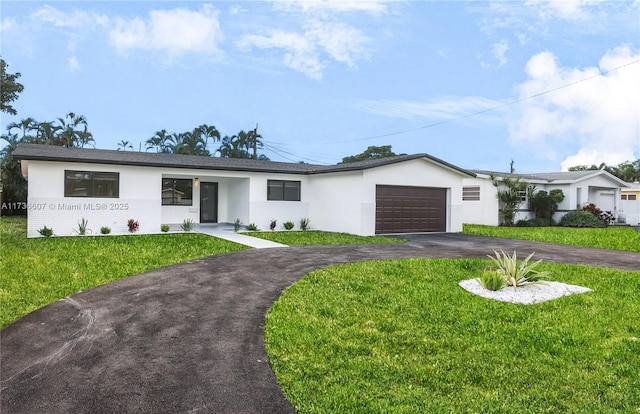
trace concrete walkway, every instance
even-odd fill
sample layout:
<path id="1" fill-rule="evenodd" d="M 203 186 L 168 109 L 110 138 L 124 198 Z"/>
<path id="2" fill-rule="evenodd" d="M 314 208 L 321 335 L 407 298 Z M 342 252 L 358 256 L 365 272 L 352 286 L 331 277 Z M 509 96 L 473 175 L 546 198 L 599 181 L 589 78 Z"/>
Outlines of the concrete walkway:
<path id="1" fill-rule="evenodd" d="M 206 234 L 226 240 L 258 249 L 280 247 L 287 247 L 286 245 L 254 237 L 252 237 L 235 232 L 232 224 L 199 224 L 196 228 L 197 232 Z"/>
<path id="2" fill-rule="evenodd" d="M 493 249 L 516 250 L 523 256 L 536 251 L 536 258 L 571 264 L 578 263 L 636 271 L 640 270 L 640 254 L 456 234 L 410 235 L 408 243 L 387 245 L 312 246 L 248 250 L 204 258 L 152 271 L 79 293 L 31 313 L 0 332 L 1 413 L 293 413 L 294 409 L 281 391 L 269 364 L 264 346 L 263 326 L 266 311 L 286 288 L 311 271 L 335 264 L 368 260 L 420 257 L 449 258 L 484 257 Z"/>

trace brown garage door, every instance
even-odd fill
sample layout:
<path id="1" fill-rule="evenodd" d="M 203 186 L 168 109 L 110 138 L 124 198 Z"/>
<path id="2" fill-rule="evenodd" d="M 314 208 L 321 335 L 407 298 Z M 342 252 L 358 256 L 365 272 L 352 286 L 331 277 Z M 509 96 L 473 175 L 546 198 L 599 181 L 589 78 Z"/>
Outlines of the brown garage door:
<path id="1" fill-rule="evenodd" d="M 446 198 L 447 190 L 442 188 L 396 186 L 377 185 L 376 190 L 376 234 L 393 233 L 430 232 L 446 232 Z"/>

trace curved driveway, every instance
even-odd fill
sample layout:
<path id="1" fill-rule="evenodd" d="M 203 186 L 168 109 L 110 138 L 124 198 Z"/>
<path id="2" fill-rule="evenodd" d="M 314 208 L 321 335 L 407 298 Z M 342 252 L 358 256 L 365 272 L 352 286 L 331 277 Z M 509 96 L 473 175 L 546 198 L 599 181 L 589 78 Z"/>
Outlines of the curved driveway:
<path id="1" fill-rule="evenodd" d="M 204 413 L 293 413 L 293 409 L 281 391 L 268 362 L 263 343 L 263 326 L 265 313 L 281 292 L 310 271 L 335 264 L 368 260 L 419 257 L 463 258 L 484 257 L 494 249 L 517 250 L 521 255 L 536 251 L 536 258 L 565 263 L 580 263 L 629 270 L 640 270 L 640 254 L 522 241 L 453 234 L 410 235 L 406 244 L 292 247 L 245 251 L 209 257 L 145 273 L 74 295 L 30 314 L 1 331 L 1 413 L 111 413 L 118 412 L 157 413 L 167 412 Z"/>

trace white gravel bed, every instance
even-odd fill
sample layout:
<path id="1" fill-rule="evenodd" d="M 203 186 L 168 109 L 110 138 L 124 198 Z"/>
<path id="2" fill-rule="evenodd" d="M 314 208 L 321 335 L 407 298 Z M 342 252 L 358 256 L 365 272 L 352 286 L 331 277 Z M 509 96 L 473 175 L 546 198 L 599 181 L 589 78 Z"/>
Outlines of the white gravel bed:
<path id="1" fill-rule="evenodd" d="M 477 279 L 468 279 L 458 283 L 464 289 L 470 292 L 486 298 L 506 302 L 529 305 L 546 301 L 574 294 L 589 292 L 592 290 L 585 287 L 557 282 L 546 281 L 536 284 L 525 285 L 514 289 L 513 287 L 506 287 L 498 291 L 493 291 L 483 288 Z"/>

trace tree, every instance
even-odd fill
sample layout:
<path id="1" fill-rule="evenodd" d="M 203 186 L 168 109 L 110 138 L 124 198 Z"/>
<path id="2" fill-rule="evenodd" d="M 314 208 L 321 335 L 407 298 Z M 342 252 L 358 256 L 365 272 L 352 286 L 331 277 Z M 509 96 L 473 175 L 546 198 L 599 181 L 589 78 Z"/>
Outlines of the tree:
<path id="1" fill-rule="evenodd" d="M 392 145 L 387 145 L 385 146 L 370 146 L 363 152 L 359 154 L 351 156 L 344 157 L 340 163 L 348 163 L 368 160 L 375 159 L 386 158 L 401 155 L 407 155 L 405 154 L 397 154 L 392 151 Z"/>
<path id="2" fill-rule="evenodd" d="M 523 196 L 526 192 L 528 184 L 524 182 L 518 177 L 514 178 L 510 177 L 505 177 L 501 180 L 496 179 L 495 175 L 490 175 L 493 184 L 497 189 L 497 197 L 500 203 L 501 208 L 500 212 L 503 220 L 503 224 L 507 226 L 513 226 L 516 212 L 519 207 L 524 200 Z"/>
<path id="3" fill-rule="evenodd" d="M 45 144 L 54 145 L 58 139 L 57 136 L 58 132 L 61 128 L 60 126 L 56 126 L 53 122 L 40 122 L 37 129 L 35 143 L 41 144 Z"/>
<path id="4" fill-rule="evenodd" d="M 254 159 L 253 152 L 253 148 L 259 149 L 263 149 L 263 143 L 259 134 L 254 130 L 247 132 L 241 131 L 236 135 L 223 137 L 220 145 L 217 151 L 222 158 L 231 158 Z M 269 158 L 263 154 L 256 154 L 255 159 L 264 160 L 269 160 Z"/>
<path id="5" fill-rule="evenodd" d="M 59 129 L 56 132 L 54 139 L 53 145 L 57 145 L 65 147 L 78 147 L 82 148 L 88 144 L 92 144 L 95 142 L 91 133 L 87 129 L 88 127 L 86 118 L 81 115 L 77 115 L 70 111 L 65 118 L 58 118 Z"/>
<path id="6" fill-rule="evenodd" d="M 7 129 L 10 135 L 12 134 L 13 130 L 19 130 L 20 134 L 21 135 L 17 138 L 21 141 L 26 142 L 32 142 L 36 140 L 37 132 L 39 128 L 39 123 L 32 118 L 28 117 L 29 118 L 23 119 L 20 123 L 13 122 L 7 125 Z M 36 135 L 32 135 L 32 132 L 36 132 Z"/>
<path id="7" fill-rule="evenodd" d="M 27 183 L 21 173 L 21 167 L 20 162 L 13 157 L 14 150 L 21 141 L 17 134 L 7 134 L 1 136 L 0 139 L 6 141 L 7 145 L 0 151 L 0 178 L 3 196 L 3 200 L 10 208 L 2 208 L 2 214 L 26 214 L 26 210 L 22 209 L 14 209 L 15 203 L 21 203 L 26 202 L 27 196 Z"/>
<path id="8" fill-rule="evenodd" d="M 11 74 L 7 73 L 8 64 L 4 60 L 0 58 L 0 88 L 1 102 L 0 111 L 4 112 L 11 115 L 16 115 L 17 112 L 10 103 L 18 99 L 18 94 L 24 90 L 24 86 L 16 81 L 21 77 L 20 73 Z"/>
<path id="9" fill-rule="evenodd" d="M 606 171 L 626 182 L 640 181 L 640 159 L 633 161 L 627 161 L 617 165 L 618 166 L 608 166 L 605 162 L 598 165 L 594 164 L 590 166 L 584 165 L 573 166 L 568 169 L 570 171 L 579 171 L 602 170 Z"/>
<path id="10" fill-rule="evenodd" d="M 125 140 L 121 140 L 118 144 L 118 146 L 117 150 L 121 150 L 126 151 L 127 149 L 132 150 L 133 150 L 133 146 L 132 145 L 129 141 Z"/>
<path id="11" fill-rule="evenodd" d="M 539 191 L 534 194 L 530 194 L 529 199 L 529 204 L 530 208 L 535 214 L 536 218 L 543 219 L 551 219 L 558 208 L 558 204 L 563 201 L 565 197 L 563 191 L 559 189 L 554 189 L 549 192 L 542 190 Z"/>
<path id="12" fill-rule="evenodd" d="M 166 148 L 166 143 L 169 137 L 168 133 L 165 129 L 161 129 L 163 130 L 158 131 L 150 138 L 146 142 L 146 149 L 147 151 L 151 149 L 156 149 L 156 152 L 160 153 L 171 152 Z"/>

